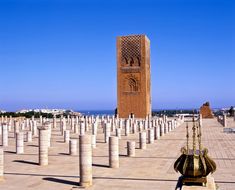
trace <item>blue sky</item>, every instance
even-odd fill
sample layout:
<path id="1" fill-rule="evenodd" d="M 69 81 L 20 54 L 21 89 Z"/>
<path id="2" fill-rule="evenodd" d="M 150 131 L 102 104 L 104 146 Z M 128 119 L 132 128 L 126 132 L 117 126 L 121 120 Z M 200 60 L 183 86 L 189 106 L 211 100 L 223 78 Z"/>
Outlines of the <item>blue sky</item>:
<path id="1" fill-rule="evenodd" d="M 80 110 L 99 109 L 114 109 L 116 105 L 116 37 L 121 35 L 138 34 L 146 34 L 151 42 L 152 107 L 156 109 L 197 108 L 206 101 L 210 101 L 212 107 L 224 107 L 235 105 L 235 2 L 231 0 L 128 0 L 120 1 L 116 0 L 104 1 L 53 0 L 49 1 L 43 0 L 25 1 L 0 0 L 0 109 L 12 111 L 25 108 L 68 108 Z"/>

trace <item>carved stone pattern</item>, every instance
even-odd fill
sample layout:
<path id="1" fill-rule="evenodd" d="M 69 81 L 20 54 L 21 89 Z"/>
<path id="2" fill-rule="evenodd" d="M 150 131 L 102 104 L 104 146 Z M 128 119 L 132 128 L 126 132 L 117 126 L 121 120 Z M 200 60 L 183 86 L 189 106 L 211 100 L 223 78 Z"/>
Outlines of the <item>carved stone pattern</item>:
<path id="1" fill-rule="evenodd" d="M 140 64 L 141 56 L 141 36 L 139 35 L 136 35 L 132 36 L 127 36 L 121 37 L 121 56 L 122 62 L 126 62 L 127 59 L 129 61 L 131 59 L 135 61 L 137 61 L 134 59 L 138 59 L 139 64 Z"/>
<path id="2" fill-rule="evenodd" d="M 132 75 L 129 75 L 129 76 L 125 78 L 125 82 L 124 86 L 125 92 L 136 92 L 140 91 L 140 86 L 138 78 L 134 75 L 130 74 Z"/>

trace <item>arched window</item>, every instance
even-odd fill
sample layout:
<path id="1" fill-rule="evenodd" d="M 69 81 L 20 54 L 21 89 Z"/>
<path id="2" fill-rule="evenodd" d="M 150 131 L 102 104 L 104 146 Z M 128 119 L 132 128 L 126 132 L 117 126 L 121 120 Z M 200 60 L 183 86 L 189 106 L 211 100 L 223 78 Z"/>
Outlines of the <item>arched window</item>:
<path id="1" fill-rule="evenodd" d="M 140 66 L 140 58 L 138 57 L 134 57 L 134 66 Z"/>
<path id="2" fill-rule="evenodd" d="M 132 78 L 129 78 L 128 81 L 128 91 L 133 92 L 139 91 L 138 90 L 138 84 L 136 80 Z"/>

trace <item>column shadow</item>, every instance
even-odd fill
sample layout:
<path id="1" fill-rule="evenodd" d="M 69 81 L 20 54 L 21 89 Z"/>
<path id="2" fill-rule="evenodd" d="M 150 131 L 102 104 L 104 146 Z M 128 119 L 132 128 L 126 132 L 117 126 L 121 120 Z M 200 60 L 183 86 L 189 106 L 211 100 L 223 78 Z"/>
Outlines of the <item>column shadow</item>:
<path id="1" fill-rule="evenodd" d="M 102 167 L 109 168 L 109 166 L 108 165 L 98 164 L 94 164 L 93 162 L 92 166 L 97 167 Z"/>
<path id="2" fill-rule="evenodd" d="M 34 147 L 38 147 L 38 145 L 28 145 L 26 146 Z"/>
<path id="3" fill-rule="evenodd" d="M 38 163 L 30 161 L 20 160 L 13 160 L 13 162 L 24 163 L 25 164 L 38 165 Z"/>
<path id="4" fill-rule="evenodd" d="M 16 154 L 16 152 L 14 151 L 4 151 L 5 153 Z"/>
<path id="5" fill-rule="evenodd" d="M 105 142 L 103 141 L 96 141 L 96 143 L 100 143 L 105 144 Z"/>
<path id="6" fill-rule="evenodd" d="M 53 182 L 60 183 L 74 186 L 79 186 L 80 185 L 79 182 L 76 182 L 62 179 L 51 177 L 46 177 L 42 179 L 44 180 Z"/>
<path id="7" fill-rule="evenodd" d="M 71 155 L 68 153 L 59 153 L 59 155 Z"/>

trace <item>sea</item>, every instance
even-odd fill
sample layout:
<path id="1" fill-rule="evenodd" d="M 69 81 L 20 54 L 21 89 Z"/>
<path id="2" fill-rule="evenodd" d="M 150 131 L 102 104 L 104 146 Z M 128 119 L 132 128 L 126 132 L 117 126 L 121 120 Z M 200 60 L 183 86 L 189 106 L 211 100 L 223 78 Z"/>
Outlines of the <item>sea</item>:
<path id="1" fill-rule="evenodd" d="M 102 115 L 114 115 L 115 113 L 115 111 L 113 110 L 78 110 L 76 111 L 84 115 L 95 115 L 93 116 Z"/>
<path id="2" fill-rule="evenodd" d="M 102 115 L 113 115 L 115 114 L 115 110 L 75 110 L 78 112 L 82 113 L 84 115 L 95 115 L 93 116 Z M 159 109 L 154 109 L 151 111 L 162 111 Z"/>

